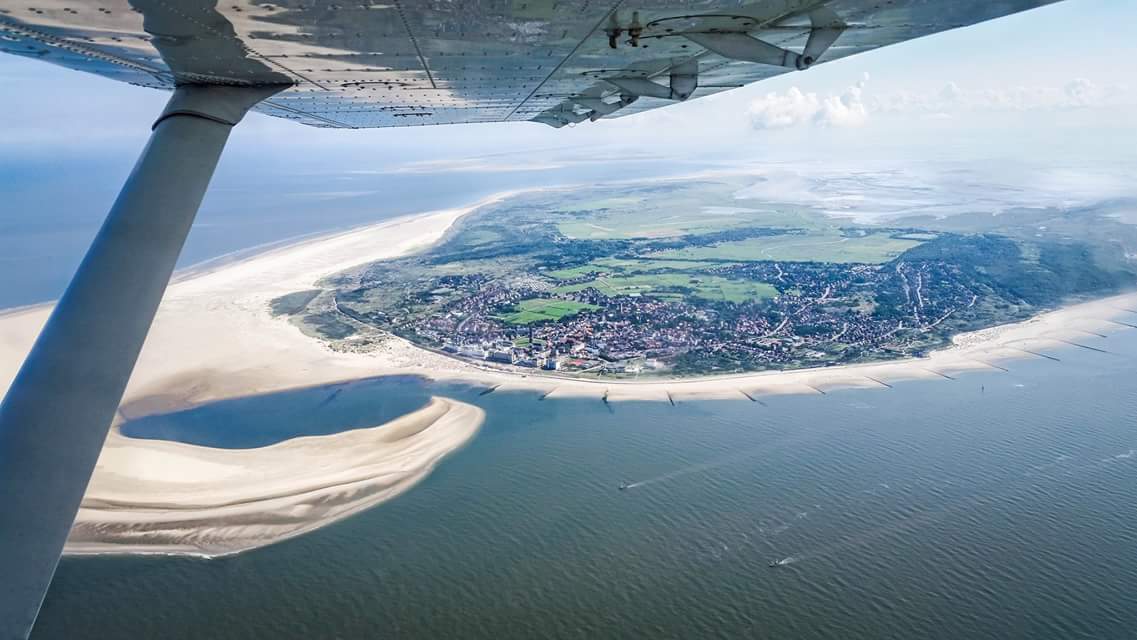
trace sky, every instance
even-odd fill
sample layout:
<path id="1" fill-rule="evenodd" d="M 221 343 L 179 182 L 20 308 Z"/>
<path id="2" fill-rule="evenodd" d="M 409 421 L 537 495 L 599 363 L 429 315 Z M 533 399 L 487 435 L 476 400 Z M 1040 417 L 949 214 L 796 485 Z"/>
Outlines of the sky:
<path id="1" fill-rule="evenodd" d="M 272 226 L 276 219 L 312 220 L 280 226 L 290 234 L 317 231 L 325 214 L 331 227 L 363 221 L 379 198 L 413 207 L 445 180 L 448 197 L 474 200 L 485 191 L 529 174 L 528 183 L 635 175 L 629 163 L 598 173 L 602 164 L 655 158 L 656 167 L 684 168 L 705 163 L 730 166 L 770 163 L 845 169 L 900 167 L 930 161 L 968 162 L 991 171 L 1043 176 L 1051 188 L 1099 189 L 1103 198 L 1130 190 L 1137 161 L 1137 40 L 1130 31 L 1137 22 L 1137 3 L 1124 0 L 1066 0 L 1053 5 L 828 63 L 717 95 L 632 116 L 556 130 L 533 122 L 364 130 L 316 129 L 253 113 L 234 130 L 186 250 L 191 259 L 212 225 L 216 237 L 247 244 L 271 240 L 273 233 L 252 233 L 251 225 Z M 42 252 L 41 246 L 57 246 L 61 273 L 71 268 L 126 177 L 168 95 L 31 60 L 0 54 L 0 265 L 7 254 Z M 239 234 L 225 229 L 223 223 L 258 207 L 261 212 Z M 33 235 L 41 242 L 33 249 L 16 246 Z M 233 248 L 219 241 L 210 246 L 213 253 Z"/>
<path id="2" fill-rule="evenodd" d="M 294 123 L 253 114 L 237 129 L 228 154 L 242 158 L 269 150 L 321 164 L 349 163 L 365 168 L 419 160 L 439 160 L 514 152 L 518 150 L 606 145 L 635 146 L 649 152 L 676 145 L 690 151 L 739 143 L 791 145 L 824 137 L 852 143 L 871 141 L 892 131 L 921 131 L 932 137 L 946 132 L 1003 131 L 1007 124 L 1118 127 L 1133 129 L 1132 108 L 1137 105 L 1137 40 L 1129 31 L 1137 21 L 1137 3 L 1115 0 L 1067 0 L 1057 4 L 833 62 L 715 96 L 634 116 L 559 130 L 528 123 L 479 124 L 421 128 L 340 131 L 300 127 Z M 0 149 L 5 155 L 25 158 L 62 154 L 81 156 L 137 150 L 145 141 L 149 125 L 168 95 L 13 56 L 0 56 L 0 82 L 5 87 L 0 128 Z"/>

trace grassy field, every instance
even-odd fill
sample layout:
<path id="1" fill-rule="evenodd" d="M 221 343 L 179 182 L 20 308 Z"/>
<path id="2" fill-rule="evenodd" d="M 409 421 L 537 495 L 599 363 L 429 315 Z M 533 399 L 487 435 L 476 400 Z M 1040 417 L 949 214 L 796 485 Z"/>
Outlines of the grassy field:
<path id="1" fill-rule="evenodd" d="M 594 305 L 567 300 L 551 299 L 531 299 L 519 302 L 513 312 L 501 316 L 502 320 L 512 324 L 527 324 L 544 321 L 557 320 L 573 315 L 585 310 L 594 310 L 600 308 Z"/>
<path id="2" fill-rule="evenodd" d="M 744 261 L 811 261 L 841 263 L 881 263 L 889 261 L 905 251 L 921 244 L 921 240 L 894 238 L 885 233 L 875 233 L 857 237 L 845 237 L 835 232 L 820 232 L 801 235 L 765 237 L 757 237 L 735 242 L 725 242 L 714 246 L 696 247 L 664 251 L 652 254 L 652 258 L 665 259 Z"/>
<path id="3" fill-rule="evenodd" d="M 464 231 L 458 238 L 464 245 L 473 247 L 486 245 L 498 241 L 502 239 L 500 235 L 492 230 L 482 228 L 480 229 L 472 229 Z"/>
<path id="4" fill-rule="evenodd" d="M 639 259 L 599 258 L 585 265 L 568 269 L 550 271 L 547 275 L 562 280 L 585 276 L 594 273 L 609 273 L 630 274 L 661 270 L 684 271 L 720 266 L 723 264 L 717 261 L 703 261 Z"/>
<path id="5" fill-rule="evenodd" d="M 664 238 L 692 234 L 705 234 L 736 228 L 760 226 L 782 228 L 812 228 L 818 223 L 815 218 L 796 211 L 716 206 L 709 206 L 704 202 L 683 197 L 673 201 L 652 201 L 629 207 L 617 207 L 596 211 L 587 216 L 559 222 L 557 226 L 560 232 L 569 238 L 599 240 L 641 238 Z"/>
<path id="6" fill-rule="evenodd" d="M 311 289 L 287 294 L 275 299 L 270 302 L 271 308 L 273 315 L 292 315 L 303 311 L 312 300 L 321 293 L 321 289 Z"/>
<path id="7" fill-rule="evenodd" d="M 608 296 L 625 295 L 649 295 L 666 298 L 680 298 L 691 296 L 708 300 L 740 302 L 770 298 L 779 294 L 774 287 L 766 283 L 735 280 L 714 276 L 684 273 L 665 273 L 661 274 L 632 274 L 600 278 L 583 283 L 559 287 L 554 291 L 571 292 L 594 287 Z"/>
<path id="8" fill-rule="evenodd" d="M 621 212 L 617 214 L 599 214 L 588 220 L 576 220 L 563 222 L 558 225 L 559 230 L 567 237 L 579 239 L 594 239 L 661 238 L 692 234 L 707 233 L 744 225 L 748 222 L 736 216 L 687 214 L 681 214 L 660 216 L 658 212 L 648 210 L 639 212 Z"/>

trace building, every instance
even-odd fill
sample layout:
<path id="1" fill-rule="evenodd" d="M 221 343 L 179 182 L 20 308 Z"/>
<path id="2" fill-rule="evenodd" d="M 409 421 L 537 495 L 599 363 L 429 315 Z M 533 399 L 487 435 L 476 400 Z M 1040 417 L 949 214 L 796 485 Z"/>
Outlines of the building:
<path id="1" fill-rule="evenodd" d="M 515 360 L 512 350 L 494 350 L 489 352 L 487 359 L 491 361 L 504 363 L 507 364 L 514 364 Z"/>
<path id="2" fill-rule="evenodd" d="M 487 355 L 487 351 L 478 345 L 465 345 L 458 349 L 459 355 L 480 359 L 485 359 Z"/>

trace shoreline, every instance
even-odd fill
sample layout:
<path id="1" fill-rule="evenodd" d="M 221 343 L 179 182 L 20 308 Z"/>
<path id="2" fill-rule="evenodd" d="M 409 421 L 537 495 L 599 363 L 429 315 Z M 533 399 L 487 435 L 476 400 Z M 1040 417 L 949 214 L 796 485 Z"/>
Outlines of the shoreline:
<path id="1" fill-rule="evenodd" d="M 422 409 L 375 428 L 290 440 L 260 449 L 230 450 L 124 437 L 118 427 L 128 419 L 183 409 L 220 400 L 391 375 L 418 375 L 433 381 L 471 383 L 496 389 L 538 391 L 545 398 L 587 397 L 611 401 L 759 400 L 764 395 L 823 394 L 838 388 L 890 388 L 894 381 L 951 378 L 964 371 L 1003 370 L 1002 362 L 1030 357 L 1051 358 L 1046 352 L 1137 326 L 1137 301 L 1137 292 L 1064 306 L 1029 319 L 954 336 L 953 346 L 916 358 L 815 368 L 727 374 L 689 378 L 591 380 L 493 368 L 441 355 L 379 331 L 359 337 L 356 350 L 337 350 L 269 311 L 273 298 L 314 287 L 324 278 L 366 263 L 407 255 L 435 244 L 466 214 L 519 194 L 542 190 L 524 189 L 498 193 L 468 206 L 410 215 L 289 243 L 233 261 L 215 261 L 189 268 L 168 287 L 117 414 L 66 549 L 67 555 L 138 553 L 213 556 L 236 553 L 300 535 L 395 497 L 425 477 L 442 458 L 470 441 L 485 417 L 480 408 L 437 397 L 430 407 L 443 403 L 452 414 L 439 429 L 430 425 L 430 446 L 414 455 L 392 456 L 370 466 L 372 492 L 359 502 L 336 496 L 346 469 L 366 463 L 357 459 L 358 448 L 340 446 L 362 432 L 377 433 L 402 420 L 423 422 Z M 0 388 L 6 390 L 50 310 L 48 304 L 0 311 Z M 306 476 L 292 459 L 273 459 L 273 447 L 313 445 L 312 455 L 326 455 L 329 462 L 318 477 Z M 263 493 L 273 482 L 268 473 L 283 468 L 306 482 L 279 495 Z M 375 478 L 403 473 L 393 487 L 375 488 Z M 233 497 L 251 505 L 250 511 L 226 512 Z M 222 480 L 250 473 L 236 490 Z M 178 528 L 179 516 L 194 514 L 194 524 Z M 287 526 L 268 525 L 263 519 L 282 516 Z"/>
<path id="2" fill-rule="evenodd" d="M 1129 328 L 1113 320 L 1135 314 L 1112 305 L 1137 307 L 1137 292 L 1062 306 L 1020 322 L 1004 324 L 954 336 L 952 345 L 922 357 L 798 369 L 639 379 L 585 379 L 533 370 L 512 370 L 439 353 L 374 329 L 357 351 L 336 350 L 320 338 L 305 335 L 286 318 L 270 316 L 267 302 L 281 295 L 315 287 L 324 278 L 369 262 L 407 255 L 435 244 L 466 214 L 517 195 L 549 189 L 531 188 L 499 192 L 465 207 L 413 214 L 281 245 L 274 243 L 264 251 L 233 261 L 217 259 L 189 267 L 171 283 L 123 399 L 122 409 L 133 417 L 181 409 L 218 400 L 386 375 L 416 374 L 431 380 L 469 382 L 578 395 L 598 395 L 610 387 L 620 390 L 612 399 L 660 399 L 660 388 L 709 397 L 736 397 L 792 392 L 816 393 L 816 386 L 881 386 L 864 382 L 873 372 L 896 380 L 943 377 L 922 369 L 930 365 L 958 371 L 998 368 L 976 357 L 999 361 L 1037 356 L 1010 343 L 1063 343 L 1087 334 Z M 6 388 L 51 307 L 45 304 L 0 311 L 0 386 Z M 733 172 L 713 171 L 697 175 L 715 175 Z M 680 179 L 669 175 L 656 181 Z"/>
<path id="3" fill-rule="evenodd" d="M 128 438 L 118 429 L 131 413 L 175 410 L 212 400 L 315 384 L 332 377 L 344 382 L 368 376 L 367 367 L 353 366 L 268 311 L 271 299 L 349 267 L 416 251 L 439 239 L 462 215 L 515 194 L 503 191 L 466 207 L 409 215 L 272 248 L 242 260 L 193 266 L 169 285 L 87 489 L 63 554 L 68 555 L 149 554 L 213 557 L 238 553 L 307 533 L 401 495 L 430 474 L 440 460 L 468 443 L 485 420 L 481 408 L 438 396 L 426 407 L 376 427 L 288 440 L 260 449 L 209 448 L 168 441 Z M 6 391 L 54 305 L 41 304 L 0 313 L 0 389 Z M 316 362 L 319 374 L 303 363 Z"/>

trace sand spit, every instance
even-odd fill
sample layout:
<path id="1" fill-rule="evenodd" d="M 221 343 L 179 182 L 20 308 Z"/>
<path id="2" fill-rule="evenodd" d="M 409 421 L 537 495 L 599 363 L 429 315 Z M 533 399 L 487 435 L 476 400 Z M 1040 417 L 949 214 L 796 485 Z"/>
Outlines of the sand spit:
<path id="1" fill-rule="evenodd" d="M 217 556 L 257 548 L 311 531 L 397 496 L 428 475 L 441 459 L 470 441 L 484 420 L 484 411 L 471 405 L 435 396 L 427 406 L 377 427 L 360 429 L 325 436 L 297 438 L 255 449 L 215 449 L 167 441 L 129 439 L 116 431 L 108 438 L 65 550 L 68 554 L 121 553 L 148 553 Z"/>
<path id="2" fill-rule="evenodd" d="M 286 321 L 270 316 L 269 301 L 287 293 L 309 288 L 324 277 L 363 263 L 409 254 L 435 243 L 460 216 L 513 195 L 508 191 L 463 208 L 443 210 L 391 220 L 282 247 L 213 269 L 199 269 L 180 274 L 167 290 L 125 395 L 124 405 L 146 397 L 152 410 L 186 406 L 216 399 L 361 377 L 375 371 L 374 363 L 343 357 L 304 335 Z M 6 390 L 52 308 L 49 304 L 0 312 L 0 390 Z"/>

